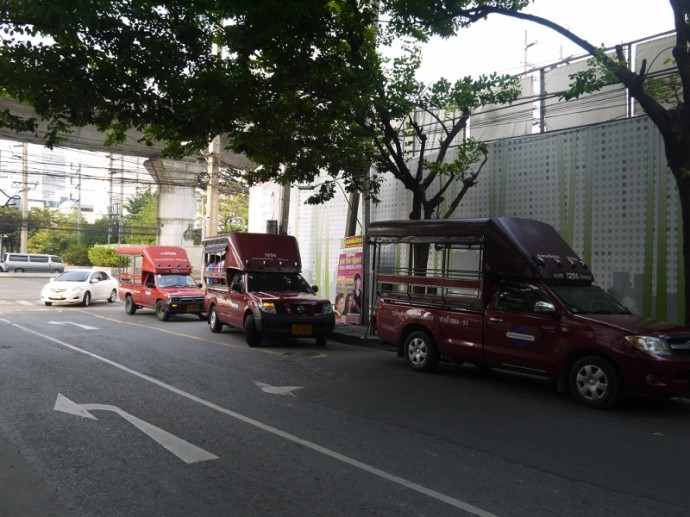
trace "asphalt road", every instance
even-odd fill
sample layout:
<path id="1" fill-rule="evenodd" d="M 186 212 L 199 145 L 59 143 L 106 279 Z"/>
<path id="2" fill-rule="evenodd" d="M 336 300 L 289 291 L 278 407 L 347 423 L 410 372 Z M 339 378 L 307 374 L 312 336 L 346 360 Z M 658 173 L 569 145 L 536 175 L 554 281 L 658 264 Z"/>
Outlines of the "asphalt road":
<path id="1" fill-rule="evenodd" d="M 0 277 L 0 516 L 82 516 L 103 515 L 144 516 L 361 515 L 394 516 L 496 515 L 503 516 L 686 516 L 690 514 L 690 404 L 680 399 L 664 401 L 630 398 L 617 410 L 604 412 L 582 408 L 541 380 L 443 365 L 433 375 L 416 374 L 389 350 L 331 342 L 323 349 L 312 342 L 270 343 L 254 350 L 247 347 L 240 332 L 213 333 L 194 316 L 179 316 L 161 323 L 150 310 L 127 316 L 122 303 L 97 303 L 89 307 L 42 307 L 38 298 L 44 278 L 4 277 Z"/>

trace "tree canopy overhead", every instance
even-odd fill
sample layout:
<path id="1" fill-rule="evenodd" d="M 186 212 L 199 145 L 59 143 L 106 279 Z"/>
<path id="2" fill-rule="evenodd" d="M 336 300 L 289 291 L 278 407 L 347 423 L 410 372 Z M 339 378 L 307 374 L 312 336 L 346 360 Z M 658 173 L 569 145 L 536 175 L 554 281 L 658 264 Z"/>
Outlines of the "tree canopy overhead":
<path id="1" fill-rule="evenodd" d="M 425 181 L 398 171 L 408 154 L 403 140 L 425 136 L 400 124 L 414 109 L 459 111 L 462 123 L 451 130 L 460 132 L 471 110 L 488 103 L 515 99 L 514 88 L 502 77 L 484 78 L 480 87 L 467 78 L 453 85 L 443 80 L 428 86 L 413 81 L 420 54 L 412 47 L 388 69 L 376 46 L 394 41 L 393 25 L 378 23 L 379 14 L 386 9 L 387 2 L 356 0 L 302 0 L 290 2 L 279 0 L 207 0 L 198 2 L 127 0 L 76 2 L 66 6 L 47 5 L 40 0 L 6 1 L 0 19 L 0 92 L 30 105 L 50 124 L 46 144 L 53 145 L 71 127 L 93 124 L 107 134 L 107 143 L 121 142 L 130 127 L 142 132 L 146 139 L 166 142 L 165 152 L 172 157 L 198 153 L 216 134 L 227 134 L 233 151 L 244 154 L 259 167 L 239 174 L 250 182 L 273 180 L 283 184 L 310 183 L 323 172 L 344 180 L 347 191 L 377 191 L 377 178 L 366 177 L 373 162 L 380 172 L 391 172 L 418 196 L 426 188 Z M 37 121 L 23 120 L 7 112 L 0 114 L 0 126 L 31 132 Z M 312 200 L 322 201 L 334 195 L 333 185 L 327 182 Z M 436 141 L 433 146 L 449 148 L 452 138 L 445 144 Z"/>
<path id="2" fill-rule="evenodd" d="M 375 12 L 368 3 L 355 0 L 302 0 L 298 2 L 225 0 L 177 1 L 116 0 L 47 4 L 39 0 L 5 1 L 0 8 L 0 94 L 12 97 L 32 106 L 50 124 L 46 144 L 53 145 L 72 127 L 92 124 L 107 134 L 107 143 L 121 142 L 129 128 L 139 129 L 147 139 L 165 141 L 167 155 L 178 156 L 199 152 L 217 134 L 228 134 L 234 148 L 262 166 L 254 173 L 257 179 L 276 177 L 276 171 L 284 166 L 294 181 L 310 180 L 318 170 L 332 171 L 359 166 L 361 138 L 354 138 L 348 123 L 355 116 L 364 117 L 369 105 L 370 77 L 378 65 L 375 49 Z M 0 125 L 20 131 L 35 131 L 37 120 L 24 120 L 8 112 L 0 113 Z"/>

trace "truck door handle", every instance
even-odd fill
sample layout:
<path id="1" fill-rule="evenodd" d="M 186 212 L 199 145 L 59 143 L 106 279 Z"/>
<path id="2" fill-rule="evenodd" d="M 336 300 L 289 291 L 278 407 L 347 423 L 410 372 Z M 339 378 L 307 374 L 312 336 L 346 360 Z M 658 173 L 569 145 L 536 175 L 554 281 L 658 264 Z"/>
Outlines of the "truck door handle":
<path id="1" fill-rule="evenodd" d="M 489 321 L 492 322 L 498 323 L 504 321 L 500 318 L 496 317 L 491 317 L 490 316 Z"/>

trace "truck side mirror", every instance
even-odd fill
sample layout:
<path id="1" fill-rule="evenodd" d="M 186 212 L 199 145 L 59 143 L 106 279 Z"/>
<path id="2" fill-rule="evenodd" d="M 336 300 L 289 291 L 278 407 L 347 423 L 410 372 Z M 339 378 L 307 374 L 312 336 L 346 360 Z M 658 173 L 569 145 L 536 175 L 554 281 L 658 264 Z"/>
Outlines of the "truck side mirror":
<path id="1" fill-rule="evenodd" d="M 317 293 L 318 291 L 318 286 L 315 285 L 311 286 L 311 287 L 314 293 Z"/>
<path id="2" fill-rule="evenodd" d="M 543 301 L 536 301 L 534 307 L 534 312 L 538 314 L 547 314 L 556 315 L 556 309 L 554 304 L 549 302 Z"/>

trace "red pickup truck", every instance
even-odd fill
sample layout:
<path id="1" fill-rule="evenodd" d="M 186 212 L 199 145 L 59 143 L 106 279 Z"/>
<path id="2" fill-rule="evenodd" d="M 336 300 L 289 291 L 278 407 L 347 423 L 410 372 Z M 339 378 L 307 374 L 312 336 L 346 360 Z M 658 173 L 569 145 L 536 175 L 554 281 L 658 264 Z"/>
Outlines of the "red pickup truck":
<path id="1" fill-rule="evenodd" d="M 156 317 L 162 321 L 168 321 L 173 314 L 191 313 L 198 315 L 199 319 L 206 319 L 203 311 L 204 291 L 192 277 L 192 265 L 184 248 L 173 246 L 153 246 L 134 245 L 130 246 L 121 246 L 116 249 L 120 285 L 119 296 L 125 303 L 126 314 L 134 315 L 138 309 L 147 308 L 155 310 Z"/>
<path id="2" fill-rule="evenodd" d="M 265 338 L 274 339 L 313 338 L 318 346 L 326 345 L 327 337 L 334 329 L 335 317 L 331 302 L 316 295 L 318 287 L 309 285 L 300 273 L 302 267 L 298 244 L 294 236 L 284 235 L 234 232 L 206 238 L 202 241 L 204 266 L 205 294 L 204 310 L 208 315 L 208 321 L 211 331 L 217 333 L 226 325 L 244 330 L 246 342 L 251 347 L 258 346 Z"/>
<path id="3" fill-rule="evenodd" d="M 485 219 L 375 222 L 370 225 L 367 239 L 374 246 L 376 295 L 375 322 L 379 340 L 394 344 L 413 370 L 424 372 L 432 370 L 439 360 L 474 363 L 480 367 L 508 369 L 545 376 L 556 381 L 561 390 L 568 390 L 579 403 L 593 408 L 607 408 L 617 403 L 623 391 L 665 397 L 688 393 L 690 388 L 690 329 L 680 326 L 635 315 L 595 284 L 591 271 L 552 227 L 539 221 L 509 217 Z"/>

